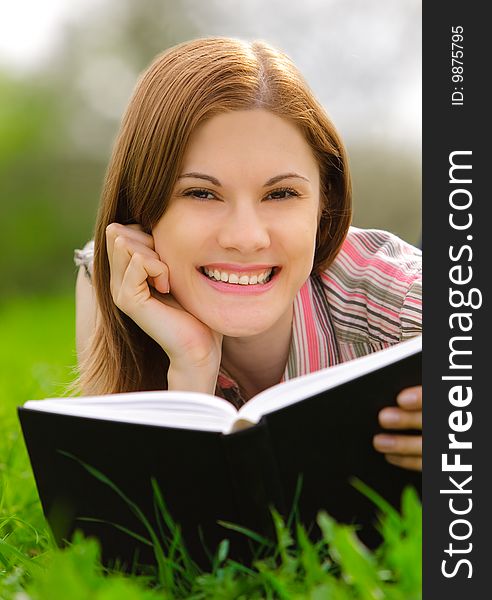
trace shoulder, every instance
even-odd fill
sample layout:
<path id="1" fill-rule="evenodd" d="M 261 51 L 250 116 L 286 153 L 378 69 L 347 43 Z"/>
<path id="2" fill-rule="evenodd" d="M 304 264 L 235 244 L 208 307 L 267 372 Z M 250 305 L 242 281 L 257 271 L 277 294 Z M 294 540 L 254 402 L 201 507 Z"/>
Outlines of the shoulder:
<path id="1" fill-rule="evenodd" d="M 345 269 L 349 269 L 346 280 L 347 285 L 372 285 L 379 286 L 389 283 L 400 283 L 403 290 L 409 283 L 421 278 L 422 251 L 389 232 L 372 229 L 364 230 L 352 226 L 335 260 L 325 272 L 323 276 L 340 273 Z"/>
<path id="2" fill-rule="evenodd" d="M 421 333 L 421 294 L 422 254 L 420 250 L 388 232 L 379 230 L 364 230 L 352 227 L 337 256 L 328 269 L 321 273 L 320 277 L 337 331 L 337 336 L 343 340 L 356 343 L 361 342 L 388 344 L 397 342 Z"/>

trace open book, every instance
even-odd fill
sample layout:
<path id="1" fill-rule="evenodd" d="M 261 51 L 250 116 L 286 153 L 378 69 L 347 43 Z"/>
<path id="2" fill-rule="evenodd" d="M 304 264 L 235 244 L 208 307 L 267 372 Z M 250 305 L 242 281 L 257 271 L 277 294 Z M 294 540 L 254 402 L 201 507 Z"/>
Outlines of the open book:
<path id="1" fill-rule="evenodd" d="M 57 398 L 26 402 L 23 408 L 68 415 L 134 423 L 230 433 L 258 423 L 262 416 L 319 394 L 400 361 L 421 351 L 422 345 L 421 336 L 381 351 L 278 384 L 256 395 L 237 411 L 231 403 L 216 396 L 192 392 L 166 391 L 139 392 L 87 397 Z"/>
<path id="2" fill-rule="evenodd" d="M 251 399 L 238 411 L 225 400 L 206 394 L 167 391 L 118 394 L 93 397 L 57 398 L 27 402 L 18 412 L 43 508 L 57 540 L 61 543 L 77 528 L 100 538 L 106 561 L 115 558 L 130 561 L 137 548 L 143 561 L 152 559 L 135 539 L 123 533 L 123 528 L 145 535 L 142 526 L 115 491 L 90 474 L 90 466 L 106 476 L 152 520 L 154 513 L 150 480 L 156 479 L 173 518 L 180 524 L 192 556 L 203 562 L 205 541 L 211 548 L 230 533 L 216 523 L 222 519 L 267 535 L 271 528 L 270 505 L 287 515 L 292 508 L 298 484 L 303 481 L 297 508 L 304 523 L 313 522 L 319 509 L 325 509 L 339 520 L 361 524 L 363 540 L 372 545 L 378 540 L 372 527 L 375 507 L 349 484 L 354 475 L 397 506 L 404 486 L 409 483 L 420 489 L 420 475 L 389 465 L 372 446 L 372 436 L 381 431 L 376 415 L 385 406 L 394 405 L 400 389 L 421 383 L 421 336 L 372 354 L 274 386 Z M 241 556 L 241 542 L 236 540 L 237 555 Z"/>

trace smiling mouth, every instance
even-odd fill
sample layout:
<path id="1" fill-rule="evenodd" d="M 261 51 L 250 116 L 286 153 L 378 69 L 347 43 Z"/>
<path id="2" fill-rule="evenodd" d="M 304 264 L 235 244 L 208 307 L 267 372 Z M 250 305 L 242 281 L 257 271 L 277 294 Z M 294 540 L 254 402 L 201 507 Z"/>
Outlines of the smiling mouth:
<path id="1" fill-rule="evenodd" d="M 278 267 L 269 268 L 254 274 L 248 275 L 241 273 L 228 272 L 217 269 L 210 269 L 206 267 L 200 267 L 200 272 L 212 280 L 235 285 L 263 285 L 269 282 L 275 274 L 279 271 Z"/>

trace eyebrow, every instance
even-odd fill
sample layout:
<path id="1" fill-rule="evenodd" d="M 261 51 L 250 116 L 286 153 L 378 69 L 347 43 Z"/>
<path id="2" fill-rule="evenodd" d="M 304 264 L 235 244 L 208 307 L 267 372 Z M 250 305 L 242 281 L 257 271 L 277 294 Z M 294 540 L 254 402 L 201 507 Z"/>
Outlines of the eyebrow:
<path id="1" fill-rule="evenodd" d="M 220 181 L 216 178 L 210 175 L 205 174 L 197 172 L 189 172 L 191 173 L 186 173 L 179 176 L 177 180 L 184 178 L 192 178 L 201 179 L 209 181 L 213 184 L 220 187 L 221 185 Z"/>
<path id="2" fill-rule="evenodd" d="M 309 179 L 303 176 L 296 173 L 283 173 L 275 176 L 266 181 L 263 187 L 267 187 L 275 184 L 283 180 L 288 179 L 301 179 L 309 183 Z M 219 180 L 213 176 L 202 173 L 196 172 L 192 172 L 188 173 L 185 173 L 179 176 L 178 179 L 187 178 L 193 178 L 206 180 L 219 187 L 221 187 L 221 184 Z"/>

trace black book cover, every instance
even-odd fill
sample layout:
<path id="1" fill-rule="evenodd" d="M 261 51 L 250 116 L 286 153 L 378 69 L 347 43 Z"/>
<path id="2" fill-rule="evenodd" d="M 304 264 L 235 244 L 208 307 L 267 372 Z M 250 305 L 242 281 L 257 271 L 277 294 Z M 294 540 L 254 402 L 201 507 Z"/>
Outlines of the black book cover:
<path id="1" fill-rule="evenodd" d="M 314 523 L 317 512 L 323 509 L 341 522 L 360 524 L 361 539 L 373 548 L 380 540 L 374 527 L 376 511 L 372 503 L 353 487 L 350 480 L 355 475 L 398 508 L 404 485 L 413 485 L 421 494 L 421 475 L 390 465 L 372 446 L 372 437 L 379 432 L 377 414 L 382 407 L 394 404 L 398 391 L 421 382 L 421 353 L 266 415 L 253 427 L 230 434 L 171 428 L 64 415 L 19 408 L 19 416 L 44 512 L 59 544 L 69 540 L 74 530 L 79 529 L 100 539 L 106 564 L 118 559 L 130 567 L 136 554 L 140 562 L 153 563 L 152 548 L 121 530 L 118 525 L 148 539 L 149 534 L 126 502 L 108 485 L 100 481 L 80 463 L 89 465 L 103 474 L 140 508 L 156 531 L 160 528 L 155 513 L 151 479 L 155 478 L 174 521 L 179 524 L 192 558 L 204 566 L 223 538 L 231 539 L 231 555 L 242 560 L 250 558 L 247 537 L 220 526 L 219 521 L 234 523 L 269 537 L 273 535 L 270 507 L 274 506 L 286 517 L 292 509 L 299 483 L 301 487 L 297 507 L 300 520 L 309 527 Z"/>

